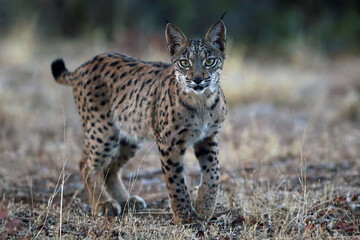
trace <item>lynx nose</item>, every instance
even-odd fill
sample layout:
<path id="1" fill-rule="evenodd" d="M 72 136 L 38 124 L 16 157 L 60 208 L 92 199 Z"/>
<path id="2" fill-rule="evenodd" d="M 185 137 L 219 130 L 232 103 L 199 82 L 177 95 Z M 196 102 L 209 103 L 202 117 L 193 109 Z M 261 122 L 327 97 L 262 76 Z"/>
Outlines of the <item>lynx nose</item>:
<path id="1" fill-rule="evenodd" d="M 194 77 L 193 80 L 196 84 L 200 84 L 203 80 L 203 78 L 201 77 Z"/>

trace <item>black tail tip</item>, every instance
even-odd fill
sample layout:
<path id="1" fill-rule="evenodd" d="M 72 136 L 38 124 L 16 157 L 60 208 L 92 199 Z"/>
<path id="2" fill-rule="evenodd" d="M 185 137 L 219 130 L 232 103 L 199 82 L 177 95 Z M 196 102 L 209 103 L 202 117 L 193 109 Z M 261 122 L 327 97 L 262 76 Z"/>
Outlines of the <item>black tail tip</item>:
<path id="1" fill-rule="evenodd" d="M 53 61 L 51 65 L 52 75 L 53 73 L 54 78 L 56 78 L 61 75 L 64 71 L 67 71 L 67 69 L 66 69 L 64 61 L 62 59 L 58 59 L 54 61 Z"/>

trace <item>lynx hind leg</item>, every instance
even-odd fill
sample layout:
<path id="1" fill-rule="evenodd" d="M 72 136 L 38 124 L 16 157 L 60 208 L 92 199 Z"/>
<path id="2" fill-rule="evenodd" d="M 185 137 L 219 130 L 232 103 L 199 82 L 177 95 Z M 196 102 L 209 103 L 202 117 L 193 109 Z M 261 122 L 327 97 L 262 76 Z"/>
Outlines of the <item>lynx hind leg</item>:
<path id="1" fill-rule="evenodd" d="M 116 148 L 119 146 L 118 137 L 104 133 L 96 136 L 90 134 L 90 136 L 85 136 L 83 155 L 80 165 L 83 183 L 89 194 L 89 198 L 93 209 L 93 214 L 101 214 L 109 216 L 114 216 L 119 215 L 121 211 L 121 207 L 118 202 L 113 199 L 107 192 L 105 185 L 105 177 L 104 170 L 111 160 L 111 155 L 109 146 Z"/>
<path id="2" fill-rule="evenodd" d="M 136 152 L 138 148 L 138 144 L 128 142 L 126 139 L 121 139 L 119 142 L 119 150 L 117 155 L 112 158 L 111 162 L 105 171 L 106 179 L 105 183 L 108 192 L 112 197 L 114 199 L 118 202 L 123 209 L 127 207 L 130 209 L 142 209 L 146 208 L 146 204 L 144 200 L 138 196 L 131 196 L 122 181 L 121 177 L 122 167 L 128 162 L 130 158 L 134 157 Z"/>
<path id="3" fill-rule="evenodd" d="M 81 174 L 82 172 L 82 179 L 85 187 L 89 194 L 90 203 L 92 204 L 93 214 L 100 214 L 108 216 L 115 216 L 120 214 L 121 208 L 119 204 L 115 201 L 108 197 L 108 195 L 104 186 L 104 180 L 103 173 L 98 171 L 93 167 L 87 163 L 82 165 Z"/>

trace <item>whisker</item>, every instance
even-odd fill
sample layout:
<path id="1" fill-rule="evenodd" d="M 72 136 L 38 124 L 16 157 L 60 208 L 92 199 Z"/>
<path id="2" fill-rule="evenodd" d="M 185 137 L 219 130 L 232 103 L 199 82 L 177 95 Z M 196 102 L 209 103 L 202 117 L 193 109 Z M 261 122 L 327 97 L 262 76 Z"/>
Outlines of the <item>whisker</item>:
<path id="1" fill-rule="evenodd" d="M 222 80 L 227 81 L 231 81 L 231 78 L 222 76 L 221 79 Z"/>
<path id="2" fill-rule="evenodd" d="M 230 85 L 231 86 L 236 86 L 234 84 L 223 80 L 218 80 L 219 82 Z"/>

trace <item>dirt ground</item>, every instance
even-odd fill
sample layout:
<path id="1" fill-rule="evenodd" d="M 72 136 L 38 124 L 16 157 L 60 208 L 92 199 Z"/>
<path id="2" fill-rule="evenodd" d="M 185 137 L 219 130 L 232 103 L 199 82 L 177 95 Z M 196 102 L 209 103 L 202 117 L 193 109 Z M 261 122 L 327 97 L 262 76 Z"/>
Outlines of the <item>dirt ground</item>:
<path id="1" fill-rule="evenodd" d="M 138 194 L 146 200 L 149 208 L 141 212 L 125 212 L 121 217 L 109 217 L 93 216 L 78 171 L 82 137 L 80 122 L 70 89 L 56 84 L 52 78 L 49 67 L 52 60 L 60 56 L 64 57 L 69 69 L 73 69 L 95 54 L 108 51 L 110 47 L 103 47 L 96 44 L 89 49 L 78 43 L 68 43 L 61 46 L 49 43 L 46 47 L 38 46 L 30 53 L 24 50 L 17 55 L 6 54 L 15 51 L 11 42 L 1 43 L 0 73 L 0 239 L 48 239 L 52 238 L 75 239 L 286 239 L 359 239 L 360 226 L 360 59 L 352 57 L 330 59 L 309 53 L 295 52 L 290 61 L 263 61 L 245 58 L 235 50 L 229 51 L 221 83 L 230 106 L 228 117 L 219 138 L 221 169 L 221 184 L 216 212 L 210 222 L 200 225 L 173 226 L 166 187 L 161 173 L 157 150 L 153 141 L 146 142 L 137 155 L 126 167 L 123 173 L 123 179 L 133 194 Z M 192 149 L 188 149 L 185 158 L 185 171 L 194 196 L 200 179 L 199 168 Z M 155 53 L 150 51 L 134 56 L 154 60 L 167 59 L 165 53 Z"/>

